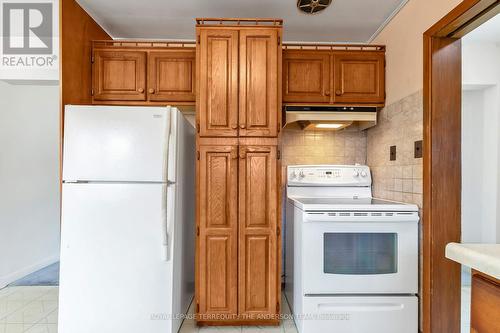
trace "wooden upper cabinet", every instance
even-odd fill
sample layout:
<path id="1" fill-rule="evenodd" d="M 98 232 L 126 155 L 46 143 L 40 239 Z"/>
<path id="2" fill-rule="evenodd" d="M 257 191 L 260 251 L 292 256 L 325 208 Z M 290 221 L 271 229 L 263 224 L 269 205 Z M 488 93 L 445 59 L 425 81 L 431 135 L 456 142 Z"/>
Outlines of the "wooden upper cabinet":
<path id="1" fill-rule="evenodd" d="M 197 192 L 199 213 L 198 224 L 199 229 L 198 268 L 198 279 L 197 298 L 199 302 L 199 314 L 237 314 L 237 271 L 238 267 L 237 244 L 237 229 L 238 210 L 237 203 L 238 146 L 207 146 L 201 145 L 199 149 L 200 157 L 198 161 L 198 188 Z"/>
<path id="2" fill-rule="evenodd" d="M 289 51 L 285 50 L 283 53 L 283 102 L 308 103 L 306 102 L 321 103 L 329 103 L 332 97 L 330 81 L 331 77 L 331 56 L 329 52 L 315 51 Z"/>
<path id="3" fill-rule="evenodd" d="M 371 103 L 375 104 L 380 103 L 384 103 L 385 99 L 385 55 L 381 52 L 348 52 L 344 53 L 336 53 L 334 56 L 334 91 L 335 95 L 334 99 L 336 103 Z"/>
<path id="4" fill-rule="evenodd" d="M 166 51 L 150 52 L 148 60 L 148 96 L 151 101 L 193 102 L 195 102 L 195 50 L 177 50 L 175 51 Z"/>
<path id="5" fill-rule="evenodd" d="M 243 318 L 263 314 L 276 314 L 279 309 L 278 291 L 278 257 L 277 236 L 278 184 L 276 146 L 239 146 L 239 276 L 239 313 Z"/>
<path id="6" fill-rule="evenodd" d="M 103 101 L 114 101 L 118 100 L 129 101 L 142 101 L 146 100 L 146 52 L 136 51 L 119 51 L 94 50 L 93 77 L 93 96 L 94 100 Z"/>
<path id="7" fill-rule="evenodd" d="M 239 136 L 258 137 L 275 137 L 278 133 L 278 119 L 281 112 L 279 69 L 281 58 L 281 46 L 278 38 L 280 32 L 276 29 L 244 29 L 239 32 L 240 59 L 239 72 Z"/>
<path id="8" fill-rule="evenodd" d="M 234 137 L 238 136 L 238 31 L 230 29 L 202 29 L 199 33 L 200 44 L 197 49 L 198 55 L 198 79 L 199 81 L 198 108 L 199 136 L 211 136 Z"/>

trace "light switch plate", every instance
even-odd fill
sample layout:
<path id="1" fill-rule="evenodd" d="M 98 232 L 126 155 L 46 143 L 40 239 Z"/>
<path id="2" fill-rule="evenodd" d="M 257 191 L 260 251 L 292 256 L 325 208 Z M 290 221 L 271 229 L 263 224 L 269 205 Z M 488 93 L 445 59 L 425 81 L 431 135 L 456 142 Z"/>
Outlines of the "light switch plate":
<path id="1" fill-rule="evenodd" d="M 396 159 L 396 146 L 390 146 L 390 161 L 395 161 Z"/>
<path id="2" fill-rule="evenodd" d="M 423 141 L 421 140 L 414 142 L 414 158 L 422 158 L 423 156 Z"/>

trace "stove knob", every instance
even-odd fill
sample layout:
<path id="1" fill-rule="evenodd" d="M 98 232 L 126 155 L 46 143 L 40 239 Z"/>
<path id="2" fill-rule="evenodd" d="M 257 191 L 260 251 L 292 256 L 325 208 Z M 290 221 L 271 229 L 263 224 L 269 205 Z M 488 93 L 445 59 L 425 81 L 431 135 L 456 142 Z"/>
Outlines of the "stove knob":
<path id="1" fill-rule="evenodd" d="M 303 171 L 300 171 L 299 175 L 299 179 L 300 177 L 301 179 L 305 177 L 305 175 Z"/>
<path id="2" fill-rule="evenodd" d="M 362 171 L 361 174 L 362 177 L 367 177 L 367 175 L 366 171 Z"/>
<path id="3" fill-rule="evenodd" d="M 353 172 L 353 176 L 356 177 L 360 176 L 359 175 L 359 171 L 358 170 L 354 170 Z"/>
<path id="4" fill-rule="evenodd" d="M 296 175 L 295 171 L 293 171 L 290 176 L 291 180 L 292 179 L 296 178 L 297 175 Z"/>

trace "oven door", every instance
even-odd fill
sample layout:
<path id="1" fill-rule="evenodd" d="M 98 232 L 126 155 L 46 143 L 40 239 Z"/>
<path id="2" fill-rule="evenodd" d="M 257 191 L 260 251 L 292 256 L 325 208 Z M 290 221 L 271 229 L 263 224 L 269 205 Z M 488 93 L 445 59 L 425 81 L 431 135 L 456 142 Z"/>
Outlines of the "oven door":
<path id="1" fill-rule="evenodd" d="M 416 294 L 418 290 L 418 212 L 367 212 L 359 213 L 337 212 L 306 212 L 303 227 L 303 271 L 304 291 L 305 295 L 344 294 Z"/>

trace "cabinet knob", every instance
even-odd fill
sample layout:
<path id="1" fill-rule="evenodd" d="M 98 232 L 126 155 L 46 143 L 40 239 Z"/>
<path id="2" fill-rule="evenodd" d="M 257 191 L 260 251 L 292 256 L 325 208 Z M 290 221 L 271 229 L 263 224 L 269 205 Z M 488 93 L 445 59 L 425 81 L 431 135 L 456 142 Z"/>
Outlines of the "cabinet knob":
<path id="1" fill-rule="evenodd" d="M 247 126 L 244 124 L 240 124 L 240 128 L 243 129 Z"/>
<path id="2" fill-rule="evenodd" d="M 338 96 L 342 95 L 342 91 L 340 90 L 336 90 L 336 92 L 335 92 L 337 96 Z"/>
<path id="3" fill-rule="evenodd" d="M 143 88 L 139 88 L 138 91 L 139 93 L 143 93 L 144 91 L 144 89 Z"/>
<path id="4" fill-rule="evenodd" d="M 237 129 L 238 127 L 238 125 L 234 124 L 232 125 L 231 126 L 232 129 Z"/>
<path id="5" fill-rule="evenodd" d="M 154 94 L 155 93 L 155 89 L 151 88 L 150 87 L 149 92 L 150 94 Z"/>
<path id="6" fill-rule="evenodd" d="M 326 91 L 325 94 L 326 96 L 330 96 L 331 95 L 330 91 Z"/>

